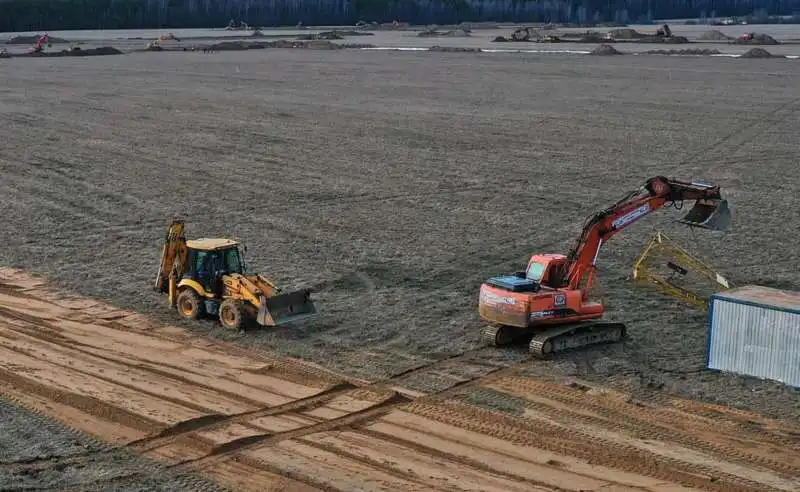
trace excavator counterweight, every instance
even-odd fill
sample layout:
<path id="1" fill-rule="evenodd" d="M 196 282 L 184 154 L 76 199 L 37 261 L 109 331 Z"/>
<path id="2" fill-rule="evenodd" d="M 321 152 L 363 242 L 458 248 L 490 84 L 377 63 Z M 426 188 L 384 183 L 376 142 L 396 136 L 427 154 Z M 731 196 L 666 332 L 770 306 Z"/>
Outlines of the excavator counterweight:
<path id="1" fill-rule="evenodd" d="M 668 204 L 676 206 L 690 200 L 696 201 L 693 207 L 679 222 L 694 227 L 717 231 L 727 231 L 731 224 L 731 215 L 727 200 L 721 197 L 719 187 L 697 182 L 688 182 L 657 176 L 609 207 L 589 217 L 576 244 L 568 255 L 552 254 L 538 254 L 531 257 L 525 270 L 511 275 L 490 278 L 480 286 L 479 311 L 481 318 L 491 323 L 482 331 L 483 339 L 492 345 L 499 346 L 508 344 L 519 338 L 530 338 L 529 351 L 537 357 L 545 357 L 558 352 L 604 343 L 619 341 L 627 335 L 624 323 L 600 321 L 604 314 L 604 305 L 589 299 L 597 269 L 596 264 L 600 248 L 615 235 L 648 214 Z"/>

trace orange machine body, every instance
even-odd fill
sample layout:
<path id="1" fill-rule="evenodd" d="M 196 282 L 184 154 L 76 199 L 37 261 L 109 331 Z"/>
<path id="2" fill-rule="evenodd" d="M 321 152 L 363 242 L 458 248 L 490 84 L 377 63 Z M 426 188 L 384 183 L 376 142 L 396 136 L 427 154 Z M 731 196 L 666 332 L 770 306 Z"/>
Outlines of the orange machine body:
<path id="1" fill-rule="evenodd" d="M 531 257 L 525 272 L 520 272 L 514 275 L 489 278 L 481 287 L 479 307 L 480 316 L 488 321 L 514 327 L 525 328 L 541 325 L 558 324 L 567 321 L 580 321 L 601 318 L 604 312 L 602 304 L 586 301 L 583 291 L 576 289 L 551 287 L 550 281 L 567 263 L 567 257 L 559 254 L 539 254 Z"/>

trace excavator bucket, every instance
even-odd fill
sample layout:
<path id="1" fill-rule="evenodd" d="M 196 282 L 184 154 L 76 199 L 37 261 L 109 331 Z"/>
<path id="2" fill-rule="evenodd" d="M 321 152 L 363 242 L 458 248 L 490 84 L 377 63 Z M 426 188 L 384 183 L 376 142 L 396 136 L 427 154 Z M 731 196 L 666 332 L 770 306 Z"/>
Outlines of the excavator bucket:
<path id="1" fill-rule="evenodd" d="M 697 200 L 692 209 L 679 222 L 690 226 L 695 227 L 718 231 L 727 231 L 731 223 L 731 214 L 729 209 L 727 200 L 715 199 L 705 199 L 703 200 Z"/>
<path id="2" fill-rule="evenodd" d="M 316 309 L 314 304 L 310 297 L 311 289 L 304 289 L 293 292 L 260 299 L 260 306 L 256 320 L 261 326 L 278 326 L 295 321 L 312 317 L 316 315 Z"/>

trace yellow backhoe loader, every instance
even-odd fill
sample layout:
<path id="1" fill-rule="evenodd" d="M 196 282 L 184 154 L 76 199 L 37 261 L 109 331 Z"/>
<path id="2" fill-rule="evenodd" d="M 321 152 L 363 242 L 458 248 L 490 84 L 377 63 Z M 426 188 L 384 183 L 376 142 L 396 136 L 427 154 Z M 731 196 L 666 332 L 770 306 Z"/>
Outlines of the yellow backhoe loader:
<path id="1" fill-rule="evenodd" d="M 284 294 L 270 279 L 258 274 L 247 274 L 239 242 L 230 239 L 221 238 L 186 240 L 184 233 L 185 225 L 183 221 L 176 220 L 171 223 L 165 238 L 160 267 L 155 281 L 154 290 L 168 294 L 169 303 L 184 318 L 195 320 L 206 315 L 217 315 L 223 327 L 233 330 L 242 330 L 248 320 L 254 319 L 261 326 L 277 326 L 316 315 L 316 309 L 310 297 L 311 289 L 304 289 Z"/>

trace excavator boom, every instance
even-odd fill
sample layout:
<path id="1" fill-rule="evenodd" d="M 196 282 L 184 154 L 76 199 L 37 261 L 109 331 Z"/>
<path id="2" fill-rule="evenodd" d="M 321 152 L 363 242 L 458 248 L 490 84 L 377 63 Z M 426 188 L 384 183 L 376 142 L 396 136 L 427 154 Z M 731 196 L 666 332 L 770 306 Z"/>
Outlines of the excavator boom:
<path id="1" fill-rule="evenodd" d="M 568 256 L 568 263 L 560 284 L 575 289 L 579 288 L 583 278 L 594 268 L 601 246 L 612 237 L 643 217 L 667 204 L 672 204 L 678 208 L 678 203 L 695 199 L 695 205 L 679 222 L 689 226 L 725 232 L 731 225 L 731 216 L 727 201 L 721 198 L 719 187 L 697 182 L 685 182 L 663 177 L 650 178 L 641 188 L 630 193 L 620 201 L 589 218 L 575 247 Z"/>

